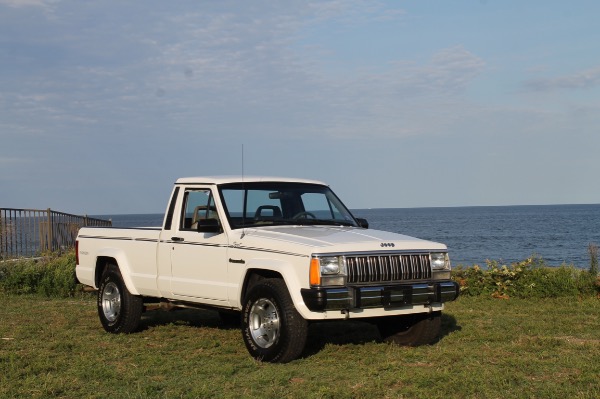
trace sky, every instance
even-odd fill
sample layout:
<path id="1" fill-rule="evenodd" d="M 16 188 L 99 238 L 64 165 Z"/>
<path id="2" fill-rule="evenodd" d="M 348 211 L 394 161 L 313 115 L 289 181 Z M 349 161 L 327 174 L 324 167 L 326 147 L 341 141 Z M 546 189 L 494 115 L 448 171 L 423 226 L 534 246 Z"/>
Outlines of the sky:
<path id="1" fill-rule="evenodd" d="M 600 203 L 600 33 L 598 1 L 427 0 L 385 1 L 353 0 L 309 1 L 162 1 L 0 0 L 0 207 L 47 209 L 79 214 L 162 213 L 177 177 L 242 174 L 308 178 L 327 182 L 350 208 L 385 208 Z"/>

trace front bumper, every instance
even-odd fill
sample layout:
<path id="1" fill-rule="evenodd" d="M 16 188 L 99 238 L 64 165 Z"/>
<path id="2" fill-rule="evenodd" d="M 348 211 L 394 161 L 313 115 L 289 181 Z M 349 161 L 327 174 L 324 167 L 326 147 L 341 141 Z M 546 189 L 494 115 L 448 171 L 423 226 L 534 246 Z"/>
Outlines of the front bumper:
<path id="1" fill-rule="evenodd" d="M 435 303 L 442 303 L 455 300 L 459 293 L 459 285 L 453 281 L 437 281 L 433 282 L 414 283 L 379 286 L 343 287 L 320 287 L 300 290 L 305 304 L 312 311 L 321 311 L 351 309 L 378 308 L 393 308 L 414 305 L 425 305 Z"/>

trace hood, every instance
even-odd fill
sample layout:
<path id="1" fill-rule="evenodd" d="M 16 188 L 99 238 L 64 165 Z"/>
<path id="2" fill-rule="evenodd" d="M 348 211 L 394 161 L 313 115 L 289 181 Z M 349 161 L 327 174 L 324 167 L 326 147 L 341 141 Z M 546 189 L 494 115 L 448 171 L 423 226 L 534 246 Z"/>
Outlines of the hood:
<path id="1" fill-rule="evenodd" d="M 383 251 L 387 252 L 409 250 L 447 250 L 445 245 L 400 234 L 383 231 L 351 227 L 331 226 L 275 226 L 247 229 L 246 228 L 240 239 L 243 246 L 263 247 L 267 246 L 271 249 L 297 252 L 305 254 L 316 253 L 360 252 Z"/>

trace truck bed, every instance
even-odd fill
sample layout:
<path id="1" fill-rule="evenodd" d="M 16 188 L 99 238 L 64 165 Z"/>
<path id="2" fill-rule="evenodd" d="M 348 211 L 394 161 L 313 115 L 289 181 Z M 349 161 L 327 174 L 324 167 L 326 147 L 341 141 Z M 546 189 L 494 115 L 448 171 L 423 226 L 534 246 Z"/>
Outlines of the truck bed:
<path id="1" fill-rule="evenodd" d="M 95 275 L 96 261 L 113 262 L 118 264 L 126 284 L 134 295 L 158 295 L 157 282 L 157 265 L 156 261 L 157 247 L 161 233 L 160 227 L 121 228 L 93 228 L 89 227 L 80 229 L 78 237 L 78 266 L 76 270 L 77 279 L 83 284 L 98 288 L 97 284 L 100 276 Z M 101 256 L 98 260 L 95 256 Z"/>

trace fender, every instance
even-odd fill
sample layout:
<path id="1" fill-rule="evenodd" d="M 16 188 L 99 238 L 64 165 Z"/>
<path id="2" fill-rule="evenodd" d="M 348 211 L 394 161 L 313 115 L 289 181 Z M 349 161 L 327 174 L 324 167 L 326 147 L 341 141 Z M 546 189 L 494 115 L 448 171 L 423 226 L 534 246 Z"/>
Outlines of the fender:
<path id="1" fill-rule="evenodd" d="M 141 295 L 135 287 L 131 278 L 131 266 L 126 254 L 124 250 L 117 248 L 106 247 L 99 250 L 96 255 L 96 261 L 101 257 L 107 257 L 115 259 L 116 262 L 122 276 L 124 282 L 129 292 L 133 295 Z M 96 286 L 99 284 L 96 282 Z"/>
<path id="2" fill-rule="evenodd" d="M 302 280 L 297 277 L 297 267 L 291 262 L 283 260 L 278 260 L 262 258 L 256 258 L 248 260 L 245 270 L 240 274 L 238 282 L 238 289 L 235 300 L 239 301 L 239 307 L 243 306 L 243 302 L 247 287 L 244 287 L 249 272 L 253 270 L 261 270 L 279 274 L 283 279 L 295 305 L 300 313 L 303 313 L 301 309 L 306 309 L 307 316 L 310 313 L 304 304 L 301 294 L 301 287 L 298 283 Z M 305 274 L 308 276 L 308 266 Z"/>

